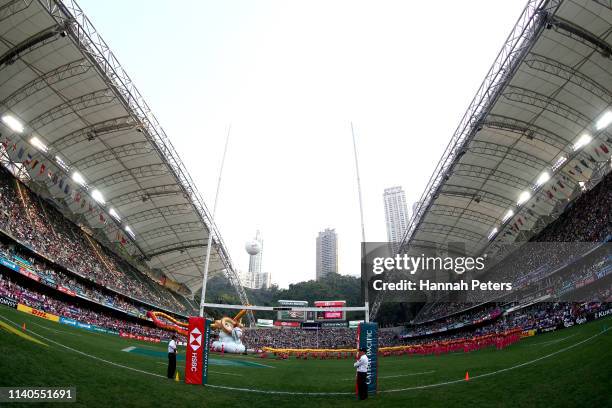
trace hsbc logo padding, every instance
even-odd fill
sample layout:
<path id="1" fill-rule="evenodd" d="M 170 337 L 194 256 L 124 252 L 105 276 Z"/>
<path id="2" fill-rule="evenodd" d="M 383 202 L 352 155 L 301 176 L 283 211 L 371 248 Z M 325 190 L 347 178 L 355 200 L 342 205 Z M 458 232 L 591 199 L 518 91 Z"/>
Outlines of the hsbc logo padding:
<path id="1" fill-rule="evenodd" d="M 196 351 L 201 347 L 202 343 L 202 334 L 198 328 L 197 327 L 190 333 L 189 340 L 189 344 L 193 351 Z"/>

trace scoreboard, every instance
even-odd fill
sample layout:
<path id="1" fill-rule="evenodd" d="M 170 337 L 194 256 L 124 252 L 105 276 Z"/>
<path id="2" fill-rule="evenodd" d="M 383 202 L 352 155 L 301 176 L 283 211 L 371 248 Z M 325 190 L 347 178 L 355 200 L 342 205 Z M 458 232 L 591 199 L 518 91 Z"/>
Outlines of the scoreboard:
<path id="1" fill-rule="evenodd" d="M 277 318 L 278 321 L 297 321 L 302 322 L 306 321 L 306 312 L 300 311 L 284 311 L 278 311 Z M 278 303 L 279 307 L 308 307 L 308 301 L 281 300 L 279 300 Z"/>
<path id="2" fill-rule="evenodd" d="M 315 301 L 314 303 L 315 307 L 322 309 L 316 312 L 316 321 L 342 321 L 346 320 L 346 312 L 342 311 L 325 311 L 325 308 L 340 307 L 346 307 L 346 301 L 342 300 L 336 301 Z"/>

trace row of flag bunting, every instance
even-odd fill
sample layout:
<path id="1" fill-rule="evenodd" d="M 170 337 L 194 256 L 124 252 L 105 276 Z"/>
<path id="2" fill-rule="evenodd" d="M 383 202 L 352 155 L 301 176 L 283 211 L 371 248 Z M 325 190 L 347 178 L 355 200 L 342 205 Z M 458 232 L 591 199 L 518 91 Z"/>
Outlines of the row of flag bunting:
<path id="1" fill-rule="evenodd" d="M 106 226 L 107 225 L 107 217 L 105 214 L 94 201 L 83 196 L 81 188 L 77 185 L 75 188 L 73 183 L 69 182 L 70 179 L 60 171 L 52 170 L 50 166 L 44 162 L 33 158 L 31 151 L 23 147 L 20 142 L 11 142 L 11 139 L 6 138 L 0 142 L 6 151 L 10 154 L 14 154 L 18 162 L 22 160 L 23 165 L 27 168 L 31 177 L 36 178 L 47 178 L 51 185 L 56 187 L 66 195 L 65 199 L 77 204 L 83 211 L 97 215 L 99 222 Z M 122 246 L 127 243 L 126 237 L 118 230 L 115 237 Z"/>

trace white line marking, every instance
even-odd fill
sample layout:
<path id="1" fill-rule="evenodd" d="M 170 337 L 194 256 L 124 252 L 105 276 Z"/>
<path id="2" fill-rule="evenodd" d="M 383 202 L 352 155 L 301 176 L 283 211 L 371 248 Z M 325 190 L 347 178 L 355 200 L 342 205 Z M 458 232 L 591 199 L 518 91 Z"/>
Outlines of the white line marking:
<path id="1" fill-rule="evenodd" d="M 491 376 L 535 363 L 574 348 L 591 340 L 602 335 L 612 329 L 612 328 L 606 328 L 598 333 L 579 342 L 549 354 L 517 365 L 487 373 L 473 376 L 470 380 Z M 232 387 L 228 386 L 207 384 L 206 386 L 212 388 L 264 394 L 289 395 L 331 396 L 332 395 L 353 395 L 353 392 L 298 392 L 286 391 L 266 390 Z M 90 358 L 133 371 L 161 378 L 166 378 L 165 376 L 130 367 L 100 358 L 69 347 L 38 334 L 34 332 L 30 331 L 30 333 L 50 342 Z M 461 379 L 432 384 L 396 389 L 382 390 L 378 393 L 386 393 L 399 392 L 431 388 L 465 382 L 463 378 Z M 4 316 L 0 316 L 4 320 L 8 321 L 17 327 L 21 326 Z"/>
<path id="2" fill-rule="evenodd" d="M 435 372 L 435 369 L 430 371 L 414 373 L 410 373 L 397 375 L 385 376 L 378 376 L 379 379 L 392 378 L 406 377 L 413 376 L 421 375 L 430 374 Z M 354 381 L 355 377 L 351 377 L 353 378 L 348 378 L 342 379 L 346 381 L 352 380 Z"/>
<path id="3" fill-rule="evenodd" d="M 35 322 L 29 322 L 43 329 L 57 333 L 62 334 L 68 334 L 81 337 L 83 335 L 76 333 L 72 333 L 67 331 L 55 329 L 47 327 L 46 327 Z"/>
<path id="4" fill-rule="evenodd" d="M 516 365 L 488 373 L 477 375 L 470 378 L 470 381 L 480 378 L 491 376 L 518 368 L 526 366 L 561 353 L 576 347 L 589 341 L 607 332 L 611 328 L 607 328 L 600 332 L 577 343 L 541 357 Z M 397 392 L 429 388 L 458 383 L 466 381 L 464 379 L 460 379 L 441 383 L 411 387 L 399 389 L 383 390 L 379 392 Z"/>
<path id="5" fill-rule="evenodd" d="M 121 350 L 121 351 L 126 352 L 130 352 L 137 348 L 134 346 L 129 346 L 131 347 L 127 347 Z"/>
<path id="6" fill-rule="evenodd" d="M 235 376 L 243 377 L 243 375 L 241 374 L 229 373 L 221 372 L 217 371 L 209 370 L 209 373 L 213 373 L 226 375 Z"/>
<path id="7" fill-rule="evenodd" d="M 575 336 L 579 333 L 574 333 L 574 334 L 567 336 L 563 338 L 553 340 L 542 342 L 535 343 L 525 345 L 530 347 L 533 346 L 543 346 L 558 343 Z"/>
<path id="8" fill-rule="evenodd" d="M 103 359 L 99 357 L 88 354 L 76 349 L 70 347 L 45 337 L 41 335 L 30 330 L 29 333 L 33 334 L 45 340 L 55 344 L 59 346 L 96 360 L 104 362 L 111 365 L 146 374 L 153 376 L 162 378 L 166 378 L 165 376 L 149 372 L 124 365 L 107 360 Z M 20 326 L 4 316 L 0 316 L 3 319 L 9 322 L 18 327 Z"/>

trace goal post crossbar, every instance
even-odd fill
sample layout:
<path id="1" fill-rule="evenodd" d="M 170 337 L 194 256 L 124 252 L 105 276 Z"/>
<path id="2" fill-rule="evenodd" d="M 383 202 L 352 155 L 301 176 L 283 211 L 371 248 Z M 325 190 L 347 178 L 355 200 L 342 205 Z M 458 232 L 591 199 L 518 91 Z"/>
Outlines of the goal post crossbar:
<path id="1" fill-rule="evenodd" d="M 333 311 L 350 312 L 359 311 L 364 312 L 367 310 L 366 306 L 342 307 L 305 307 L 283 306 L 269 306 L 237 305 L 222 304 L 208 303 L 204 303 L 202 307 L 207 308 L 230 309 L 240 310 L 263 311 L 292 311 L 301 312 L 299 311 L 307 312 L 311 311 L 316 312 L 335 312 Z"/>

